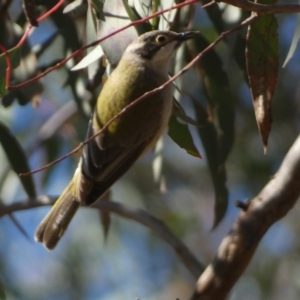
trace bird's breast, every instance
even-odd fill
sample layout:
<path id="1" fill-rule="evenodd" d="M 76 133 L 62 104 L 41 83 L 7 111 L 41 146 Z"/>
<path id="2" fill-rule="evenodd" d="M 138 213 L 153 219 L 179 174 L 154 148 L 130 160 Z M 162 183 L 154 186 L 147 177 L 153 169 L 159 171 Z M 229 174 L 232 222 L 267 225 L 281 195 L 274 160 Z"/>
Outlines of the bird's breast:
<path id="1" fill-rule="evenodd" d="M 136 143 L 141 143 L 148 139 L 151 147 L 154 144 L 167 126 L 171 114 L 173 101 L 171 84 L 167 86 L 163 89 L 152 93 L 151 91 L 160 86 L 168 80 L 167 74 L 162 74 L 149 70 L 135 70 L 129 74 L 127 70 L 118 70 L 118 67 L 112 74 L 106 82 L 98 99 L 96 114 L 95 118 L 100 128 L 117 114 L 123 111 L 118 119 L 115 120 L 109 127 L 103 140 L 106 140 L 107 146 L 111 143 L 117 143 L 124 147 L 128 147 Z M 147 92 L 150 94 L 130 107 L 126 109 L 127 106 Z M 123 76 L 119 76 L 122 72 Z"/>

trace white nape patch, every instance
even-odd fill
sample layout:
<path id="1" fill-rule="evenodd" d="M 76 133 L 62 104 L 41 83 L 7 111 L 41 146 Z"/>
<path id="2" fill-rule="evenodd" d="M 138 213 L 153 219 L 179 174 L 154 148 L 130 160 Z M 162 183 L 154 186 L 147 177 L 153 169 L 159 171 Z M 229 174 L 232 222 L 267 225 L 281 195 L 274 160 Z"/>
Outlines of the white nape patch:
<path id="1" fill-rule="evenodd" d="M 144 43 L 140 42 L 134 42 L 132 43 L 126 48 L 125 53 L 127 52 L 131 52 L 135 53 L 136 52 L 136 48 L 137 49 L 143 48 Z"/>

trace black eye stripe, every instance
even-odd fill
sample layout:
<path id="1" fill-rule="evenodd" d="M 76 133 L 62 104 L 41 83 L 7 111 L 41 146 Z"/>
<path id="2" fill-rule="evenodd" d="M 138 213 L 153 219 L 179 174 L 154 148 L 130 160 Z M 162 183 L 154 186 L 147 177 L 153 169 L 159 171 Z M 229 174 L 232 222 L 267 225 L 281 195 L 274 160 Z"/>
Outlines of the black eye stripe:
<path id="1" fill-rule="evenodd" d="M 168 37 L 162 33 L 158 34 L 144 37 L 145 38 L 141 41 L 144 43 L 144 46 L 136 50 L 136 53 L 142 57 L 146 59 L 152 59 L 159 50 L 167 44 L 168 44 Z"/>
<path id="2" fill-rule="evenodd" d="M 157 52 L 161 47 L 161 46 L 149 41 L 149 42 L 145 44 L 145 46 L 137 51 L 137 55 L 138 54 L 144 58 L 147 59 L 151 59 Z"/>

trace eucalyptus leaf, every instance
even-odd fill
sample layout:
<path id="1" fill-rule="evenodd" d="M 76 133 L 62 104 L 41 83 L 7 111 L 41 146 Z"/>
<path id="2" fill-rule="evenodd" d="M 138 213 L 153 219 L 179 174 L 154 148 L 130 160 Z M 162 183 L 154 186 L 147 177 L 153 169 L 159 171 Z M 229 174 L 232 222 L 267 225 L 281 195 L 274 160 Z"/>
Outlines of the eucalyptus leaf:
<path id="1" fill-rule="evenodd" d="M 21 173 L 29 172 L 30 170 L 28 164 L 26 156 L 21 146 L 18 141 L 5 124 L 0 121 L 0 142 L 9 161 L 13 169 L 18 176 Z M 24 189 L 29 197 L 32 198 L 36 197 L 35 187 L 34 185 L 32 175 L 27 175 L 29 176 L 19 177 Z"/>
<path id="2" fill-rule="evenodd" d="M 185 150 L 189 154 L 196 157 L 201 158 L 201 155 L 194 143 L 193 138 L 191 134 L 187 125 L 185 124 L 180 123 L 175 116 L 171 116 L 169 123 L 169 127 L 168 134 L 171 138 L 177 145 Z"/>

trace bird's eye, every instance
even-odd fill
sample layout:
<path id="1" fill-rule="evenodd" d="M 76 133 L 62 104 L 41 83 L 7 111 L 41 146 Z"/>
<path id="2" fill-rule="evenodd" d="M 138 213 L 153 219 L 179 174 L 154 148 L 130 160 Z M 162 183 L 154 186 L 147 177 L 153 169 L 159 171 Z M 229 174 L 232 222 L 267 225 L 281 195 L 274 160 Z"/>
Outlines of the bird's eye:
<path id="1" fill-rule="evenodd" d="M 161 43 L 165 42 L 166 41 L 166 37 L 163 35 L 158 35 L 156 38 L 156 42 Z"/>

